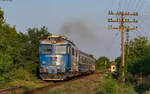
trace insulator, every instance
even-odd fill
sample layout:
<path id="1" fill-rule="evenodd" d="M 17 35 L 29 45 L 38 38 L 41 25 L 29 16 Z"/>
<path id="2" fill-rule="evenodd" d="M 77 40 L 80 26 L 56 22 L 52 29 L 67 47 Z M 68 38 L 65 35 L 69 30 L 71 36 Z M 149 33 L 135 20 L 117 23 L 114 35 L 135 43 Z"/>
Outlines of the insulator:
<path id="1" fill-rule="evenodd" d="M 112 27 L 112 25 L 108 25 L 108 27 Z"/>
<path id="2" fill-rule="evenodd" d="M 109 14 L 111 14 L 111 11 L 109 11 Z"/>

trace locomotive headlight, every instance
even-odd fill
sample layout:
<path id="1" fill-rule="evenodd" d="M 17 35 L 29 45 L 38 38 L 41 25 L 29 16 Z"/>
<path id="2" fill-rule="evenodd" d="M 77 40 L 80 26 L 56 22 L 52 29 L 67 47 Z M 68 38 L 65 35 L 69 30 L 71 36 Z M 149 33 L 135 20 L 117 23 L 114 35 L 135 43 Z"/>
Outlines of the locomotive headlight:
<path id="1" fill-rule="evenodd" d="M 47 63 L 45 62 L 44 60 L 42 63 L 43 65 Z"/>
<path id="2" fill-rule="evenodd" d="M 56 65 L 60 65 L 61 63 L 60 62 L 56 62 Z"/>
<path id="3" fill-rule="evenodd" d="M 64 62 L 56 62 L 56 65 L 64 65 Z"/>
<path id="4" fill-rule="evenodd" d="M 64 62 L 61 62 L 62 65 L 64 65 Z"/>

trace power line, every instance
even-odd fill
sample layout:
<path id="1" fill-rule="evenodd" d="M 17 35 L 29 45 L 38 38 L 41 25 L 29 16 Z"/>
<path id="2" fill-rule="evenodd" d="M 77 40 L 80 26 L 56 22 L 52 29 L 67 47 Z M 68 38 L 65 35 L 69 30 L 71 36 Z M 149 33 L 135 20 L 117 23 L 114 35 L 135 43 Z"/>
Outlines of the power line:
<path id="1" fill-rule="evenodd" d="M 125 0 L 127 1 L 126 10 L 127 11 L 128 11 L 129 3 L 130 5 L 130 0 Z"/>
<path id="2" fill-rule="evenodd" d="M 135 11 L 137 11 L 137 9 L 140 4 L 142 0 L 138 0 L 138 1 L 135 7 Z"/>
<path id="3" fill-rule="evenodd" d="M 142 8 L 144 3 L 145 3 L 145 0 L 140 0 L 142 1 L 140 6 L 139 4 L 139 8 L 138 6 L 137 11 L 141 11 Z"/>
<path id="4" fill-rule="evenodd" d="M 129 4 L 127 10 L 128 12 L 130 8 L 131 10 L 130 6 L 131 8 L 131 4 L 133 7 L 134 2 L 132 2 L 136 0 L 129 0 Z M 133 3 L 133 4 L 132 5 L 132 3 Z"/>

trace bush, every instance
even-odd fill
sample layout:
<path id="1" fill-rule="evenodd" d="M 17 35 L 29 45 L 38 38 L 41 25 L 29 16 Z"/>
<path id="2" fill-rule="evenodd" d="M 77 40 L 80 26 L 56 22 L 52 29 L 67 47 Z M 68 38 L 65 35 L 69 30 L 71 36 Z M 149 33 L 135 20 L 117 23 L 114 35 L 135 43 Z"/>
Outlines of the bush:
<path id="1" fill-rule="evenodd" d="M 147 91 L 143 94 L 150 94 L 150 91 Z"/>
<path id="2" fill-rule="evenodd" d="M 135 90 L 141 94 L 145 93 L 144 92 L 149 90 L 150 85 L 148 84 L 143 84 L 145 83 L 141 84 L 140 85 L 135 87 Z"/>
<path id="3" fill-rule="evenodd" d="M 0 50 L 0 81 L 7 81 L 12 78 L 10 76 L 11 70 L 13 67 L 13 63 L 12 58 L 8 55 L 4 53 L 3 54 Z"/>
<path id="4" fill-rule="evenodd" d="M 20 69 L 15 70 L 13 75 L 13 79 L 16 80 L 16 79 L 21 80 L 30 81 L 34 78 L 33 77 L 32 73 L 28 72 L 29 71 L 22 69 L 24 68 L 20 68 Z"/>
<path id="5" fill-rule="evenodd" d="M 100 94 L 116 94 L 115 84 L 115 80 L 111 78 L 113 77 L 110 76 L 109 76 L 105 77 L 105 78 L 102 82 L 102 87 L 100 89 Z"/>
<path id="6" fill-rule="evenodd" d="M 119 82 L 114 79 L 113 79 L 111 75 L 106 76 L 103 80 L 102 83 L 102 85 L 100 87 L 99 94 L 137 94 L 134 90 L 134 88 L 130 85 L 126 85 Z"/>

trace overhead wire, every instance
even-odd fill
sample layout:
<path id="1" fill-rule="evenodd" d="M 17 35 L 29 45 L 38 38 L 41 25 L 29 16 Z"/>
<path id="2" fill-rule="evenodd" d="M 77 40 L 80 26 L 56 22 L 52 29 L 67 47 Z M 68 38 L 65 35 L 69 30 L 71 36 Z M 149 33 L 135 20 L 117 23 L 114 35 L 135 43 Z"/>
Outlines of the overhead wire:
<path id="1" fill-rule="evenodd" d="M 139 7 L 137 7 L 137 11 L 141 11 L 142 8 L 144 3 L 145 3 L 145 0 L 140 0 L 142 1 L 140 6 L 139 4 Z"/>
<path id="2" fill-rule="evenodd" d="M 126 2 L 126 6 L 124 7 L 126 12 L 127 10 L 128 12 L 129 3 L 130 5 L 130 0 L 125 0 Z"/>
<path id="3" fill-rule="evenodd" d="M 127 10 L 128 12 L 131 8 L 132 10 L 133 5 L 135 0 L 129 0 L 129 4 L 127 8 Z M 133 4 L 132 5 L 132 3 L 133 3 Z"/>
<path id="4" fill-rule="evenodd" d="M 111 44 L 109 45 L 112 45 L 112 48 L 116 42 L 115 41 L 116 37 L 117 37 L 119 32 L 118 32 L 114 35 L 116 36 L 111 37 L 114 39 L 111 40 Z M 113 1 L 115 0 L 112 0 L 112 8 L 111 8 L 113 11 L 114 4 L 117 4 Z M 120 2 L 119 0 L 118 5 L 119 6 L 115 9 L 118 11 L 119 10 Z M 115 18 L 118 18 L 116 14 Z M 113 56 L 109 56 L 112 58 L 113 58 Z M 110 49 L 107 50 L 110 52 Z"/>
<path id="5" fill-rule="evenodd" d="M 136 2 L 133 2 L 133 3 L 135 3 L 135 6 L 131 3 L 133 1 L 129 2 L 127 9 L 131 7 L 129 7 L 131 5 L 134 6 L 135 8 L 132 7 L 132 9 L 135 9 L 133 11 L 136 11 L 142 9 L 142 7 L 144 3 L 144 0 L 137 0 Z M 133 24 L 130 24 L 131 26 L 133 26 Z M 140 4 L 140 3 L 142 3 Z M 138 25 L 139 26 L 139 24 Z M 141 35 L 141 33 L 140 34 Z M 142 1 L 142 2 L 141 2 Z M 130 17 L 131 18 L 131 17 Z M 141 27 L 141 26 L 140 27 Z"/>
<path id="6" fill-rule="evenodd" d="M 145 22 L 144 17 L 142 10 L 143 9 L 143 5 L 145 2 L 145 0 L 142 0 L 142 2 L 138 9 L 138 11 L 140 11 L 142 15 L 141 16 L 141 20 L 138 22 L 142 22 L 138 24 L 139 27 L 142 31 L 147 38 L 147 34 L 148 35 L 143 28 L 142 30 L 143 27 L 145 27 L 141 24 L 144 24 L 144 20 Z M 139 17 L 140 17 L 140 16 L 139 15 Z"/>
<path id="7" fill-rule="evenodd" d="M 138 0 L 138 1 L 135 7 L 135 11 L 137 11 L 138 7 L 140 4 L 142 0 Z"/>

